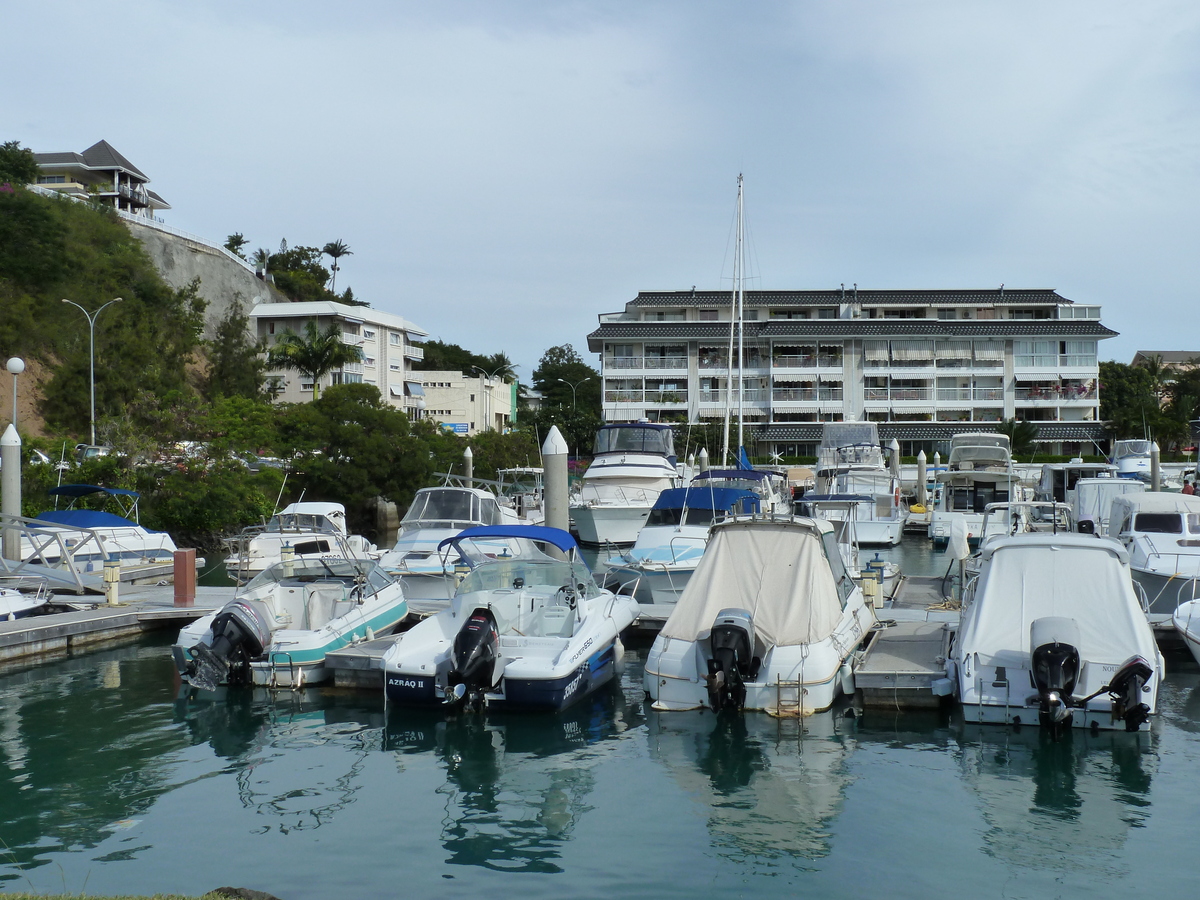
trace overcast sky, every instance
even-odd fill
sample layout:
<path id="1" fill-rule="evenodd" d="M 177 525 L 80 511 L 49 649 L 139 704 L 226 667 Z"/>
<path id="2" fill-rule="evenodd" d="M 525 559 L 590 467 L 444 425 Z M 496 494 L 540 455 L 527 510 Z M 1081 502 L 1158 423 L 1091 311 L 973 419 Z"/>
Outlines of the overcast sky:
<path id="1" fill-rule="evenodd" d="M 1053 287 L 1072 301 L 1103 304 L 1103 321 L 1122 335 L 1101 345 L 1101 357 L 1129 361 L 1136 349 L 1200 350 L 1195 258 L 1200 188 L 1200 6 L 1194 2 L 751 2 L 313 2 L 37 0 L 5 3 L 0 136 L 40 151 L 82 150 L 103 137 L 145 172 L 172 207 L 166 221 L 219 242 L 239 230 L 258 248 L 344 240 L 353 250 L 337 280 L 377 308 L 401 314 L 436 337 L 481 353 L 508 352 L 526 382 L 545 348 L 570 342 L 589 360 L 585 335 L 642 289 L 728 288 L 736 175 L 744 172 L 753 287 L 772 289 L 877 288 Z"/>

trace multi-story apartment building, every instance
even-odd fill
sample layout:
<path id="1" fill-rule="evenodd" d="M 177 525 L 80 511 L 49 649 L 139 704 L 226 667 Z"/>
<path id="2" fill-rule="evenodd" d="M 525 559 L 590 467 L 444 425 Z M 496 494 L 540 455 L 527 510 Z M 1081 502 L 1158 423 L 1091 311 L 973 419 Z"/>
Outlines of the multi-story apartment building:
<path id="1" fill-rule="evenodd" d="M 516 407 L 517 384 L 483 374 L 469 376 L 457 371 L 422 370 L 411 373 L 412 379 L 420 379 L 424 390 L 426 406 L 425 415 L 455 433 L 469 435 L 488 430 L 507 432 L 515 417 Z"/>
<path id="2" fill-rule="evenodd" d="M 377 386 L 385 402 L 402 409 L 413 418 L 423 418 L 426 405 L 421 373 L 413 370 L 410 363 L 424 359 L 424 349 L 412 343 L 429 334 L 401 317 L 366 307 L 348 305 L 330 301 L 257 304 L 251 312 L 251 328 L 272 345 L 286 329 L 302 335 L 307 322 L 314 320 L 323 331 L 336 322 L 341 328 L 343 342 L 363 348 L 363 362 L 347 365 L 321 379 L 321 387 L 345 383 L 367 383 Z M 303 402 L 312 399 L 313 383 L 295 371 L 278 370 L 268 374 L 281 388 L 277 397 L 282 401 Z"/>
<path id="3" fill-rule="evenodd" d="M 157 211 L 169 209 L 170 205 L 147 186 L 150 179 L 106 141 L 102 140 L 81 152 L 43 152 L 34 154 L 40 169 L 36 184 L 78 198 L 93 197 L 122 211 L 139 217 L 152 218 Z"/>
<path id="4" fill-rule="evenodd" d="M 1036 422 L 1046 451 L 1069 452 L 1088 449 L 1105 437 L 1099 413 L 1097 342 L 1117 334 L 1100 323 L 1100 306 L 1075 304 L 1052 290 L 999 290 L 746 291 L 744 303 L 742 385 L 738 385 L 736 343 L 730 372 L 731 295 L 729 291 L 640 292 L 621 312 L 600 315 L 600 327 L 588 336 L 589 349 L 601 355 L 606 421 L 700 421 L 724 417 L 731 378 L 733 407 L 741 396 L 743 418 L 760 454 L 813 455 L 824 421 L 877 421 L 882 440 L 898 439 L 905 454 L 940 448 L 955 433 L 990 429 L 1006 418 Z"/>

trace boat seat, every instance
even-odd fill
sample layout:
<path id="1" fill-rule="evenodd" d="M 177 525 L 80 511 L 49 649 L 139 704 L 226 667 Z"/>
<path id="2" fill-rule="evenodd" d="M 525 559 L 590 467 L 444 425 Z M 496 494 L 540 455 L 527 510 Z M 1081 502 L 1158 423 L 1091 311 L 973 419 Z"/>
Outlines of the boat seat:
<path id="1" fill-rule="evenodd" d="M 347 592 L 345 586 L 338 582 L 330 583 L 316 583 L 308 587 L 306 602 L 306 611 L 307 627 L 312 630 L 322 628 L 337 615 L 337 608 L 343 605 L 347 598 Z"/>
<path id="2" fill-rule="evenodd" d="M 527 632 L 530 636 L 553 637 L 570 637 L 573 633 L 575 621 L 575 612 L 567 606 L 547 606 L 538 611 L 531 626 Z"/>

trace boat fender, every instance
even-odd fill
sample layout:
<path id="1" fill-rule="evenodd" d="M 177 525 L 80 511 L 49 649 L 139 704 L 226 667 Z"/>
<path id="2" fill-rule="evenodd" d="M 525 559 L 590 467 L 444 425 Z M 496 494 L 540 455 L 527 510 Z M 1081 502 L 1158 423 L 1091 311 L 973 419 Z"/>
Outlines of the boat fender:
<path id="1" fill-rule="evenodd" d="M 853 669 L 850 664 L 844 663 L 841 668 L 840 673 L 841 689 L 846 696 L 851 697 L 855 694 L 856 689 Z"/>

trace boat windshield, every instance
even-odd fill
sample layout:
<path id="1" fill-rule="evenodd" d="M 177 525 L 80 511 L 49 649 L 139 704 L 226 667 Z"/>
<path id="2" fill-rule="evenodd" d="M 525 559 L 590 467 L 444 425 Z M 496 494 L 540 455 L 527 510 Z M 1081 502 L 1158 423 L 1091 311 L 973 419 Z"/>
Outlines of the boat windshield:
<path id="1" fill-rule="evenodd" d="M 470 490 L 453 488 L 436 488 L 419 491 L 401 522 L 402 529 L 409 530 L 415 527 L 428 527 L 465 528 L 474 525 L 495 525 L 501 522 L 498 504 L 494 498 L 482 496 Z"/>
<path id="2" fill-rule="evenodd" d="M 586 596 L 592 596 L 597 590 L 589 572 L 581 562 L 574 563 L 547 558 L 537 559 L 515 557 L 508 559 L 495 559 L 473 569 L 464 578 L 456 591 L 459 596 L 482 591 L 513 590 L 534 587 L 558 587 L 583 584 Z"/>
<path id="3" fill-rule="evenodd" d="M 1183 523 L 1181 515 L 1177 513 L 1147 513 L 1137 513 L 1134 520 L 1134 531 L 1148 533 L 1179 534 L 1183 532 Z"/>
<path id="4" fill-rule="evenodd" d="M 1114 456 L 1118 457 L 1137 456 L 1149 456 L 1152 450 L 1152 442 L 1148 440 L 1130 440 L 1116 442 Z"/>
<path id="5" fill-rule="evenodd" d="M 721 521 L 729 515 L 729 511 L 698 508 L 686 508 L 686 521 L 684 521 L 684 509 L 677 508 L 660 508 L 652 509 L 644 527 L 663 526 L 678 526 L 682 524 L 697 526 L 710 526 L 715 523 Z"/>
<path id="6" fill-rule="evenodd" d="M 289 585 L 317 582 L 340 582 L 350 588 L 361 581 L 368 585 L 367 595 L 373 594 L 394 582 L 374 561 L 339 559 L 307 558 L 275 563 L 253 578 L 242 590 L 248 592 L 262 587 L 276 584 Z"/>
<path id="7" fill-rule="evenodd" d="M 337 533 L 341 531 L 326 516 L 310 514 L 282 513 L 272 517 L 267 525 L 266 530 L 276 532 L 305 532 Z"/>
<path id="8" fill-rule="evenodd" d="M 950 467 L 961 466 L 965 463 L 971 463 L 973 467 L 986 466 L 1007 466 L 1009 461 L 1009 454 L 1006 446 L 998 446 L 992 445 L 978 446 L 972 445 L 952 448 L 949 460 Z"/>
<path id="9" fill-rule="evenodd" d="M 616 452 L 637 452 L 654 454 L 669 457 L 674 456 L 673 433 L 670 428 L 658 428 L 639 425 L 617 426 L 603 427 L 596 435 L 595 448 L 595 455 Z"/>

